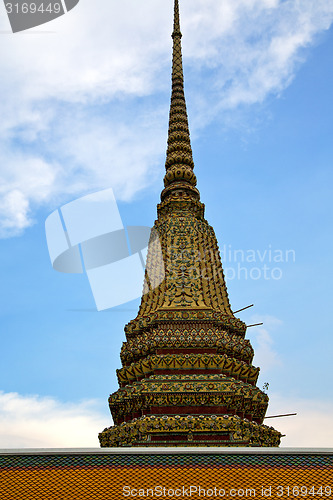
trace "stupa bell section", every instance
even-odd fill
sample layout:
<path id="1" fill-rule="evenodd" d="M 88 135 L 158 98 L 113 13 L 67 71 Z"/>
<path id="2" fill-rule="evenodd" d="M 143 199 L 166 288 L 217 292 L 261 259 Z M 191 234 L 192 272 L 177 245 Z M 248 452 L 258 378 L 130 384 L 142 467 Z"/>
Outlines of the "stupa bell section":
<path id="1" fill-rule="evenodd" d="M 157 208 L 157 219 L 151 233 L 146 264 L 146 274 L 139 314 L 125 328 L 126 339 L 121 350 L 121 367 L 117 372 L 119 390 L 110 396 L 109 403 L 114 425 L 99 434 L 101 447 L 138 446 L 279 446 L 281 433 L 263 424 L 268 402 L 268 396 L 256 386 L 260 369 L 252 365 L 254 352 L 249 340 L 245 339 L 246 325 L 232 314 L 215 233 L 204 217 L 204 209 L 196 183 L 184 93 L 178 0 L 175 0 L 173 43 L 172 89 L 166 167 L 161 202 Z"/>

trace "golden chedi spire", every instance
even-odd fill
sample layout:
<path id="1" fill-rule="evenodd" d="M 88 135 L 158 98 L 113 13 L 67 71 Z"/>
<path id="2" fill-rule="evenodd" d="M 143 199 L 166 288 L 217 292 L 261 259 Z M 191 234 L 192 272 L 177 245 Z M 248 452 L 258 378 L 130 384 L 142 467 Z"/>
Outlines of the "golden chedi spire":
<path id="1" fill-rule="evenodd" d="M 125 327 L 126 340 L 121 349 L 122 368 L 117 371 L 119 390 L 109 396 L 109 406 L 115 424 L 99 434 L 101 447 L 136 446 L 279 446 L 281 433 L 262 424 L 268 404 L 268 396 L 256 386 L 260 369 L 252 365 L 254 352 L 249 340 L 245 339 L 246 325 L 234 316 L 230 306 L 217 241 L 213 229 L 204 218 L 204 205 L 200 202 L 195 177 L 185 101 L 178 0 L 175 0 L 174 9 L 172 87 L 166 167 L 161 202 L 157 207 L 157 219 L 152 230 L 148 250 L 142 300 L 137 317 Z"/>
<path id="2" fill-rule="evenodd" d="M 182 35 L 180 30 L 179 9 L 179 5 L 178 0 L 175 0 L 174 21 L 174 26 L 172 35 L 173 41 L 172 83 L 172 90 L 169 120 L 169 124 L 168 145 L 166 163 L 166 174 L 164 178 L 164 182 L 165 188 L 161 195 L 162 201 L 172 192 L 180 188 L 189 192 L 197 198 L 199 198 L 199 193 L 196 188 L 196 178 L 193 172 L 194 164 L 193 160 L 184 90 L 184 84 L 181 41 Z"/>

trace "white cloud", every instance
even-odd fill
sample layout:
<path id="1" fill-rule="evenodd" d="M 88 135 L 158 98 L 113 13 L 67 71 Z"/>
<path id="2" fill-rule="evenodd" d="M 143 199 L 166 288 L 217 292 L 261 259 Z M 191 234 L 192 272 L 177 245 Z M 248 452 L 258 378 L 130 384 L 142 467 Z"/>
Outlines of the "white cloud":
<path id="1" fill-rule="evenodd" d="M 98 435 L 108 424 L 107 419 L 94 408 L 100 403 L 96 401 L 85 401 L 77 404 L 63 403 L 51 397 L 25 396 L 14 393 L 6 393 L 0 392 L 0 448 L 51 448 L 74 447 L 99 447 Z"/>
<path id="2" fill-rule="evenodd" d="M 312 447 L 333 448 L 333 403 L 330 401 L 324 401 L 314 398 L 310 399 L 287 396 L 287 397 L 276 394 L 271 394 L 269 408 L 267 415 L 274 415 L 292 413 L 297 413 L 297 416 L 284 417 L 264 420 L 266 425 L 271 425 L 282 433 L 286 435 L 281 442 L 282 447 Z"/>
<path id="3" fill-rule="evenodd" d="M 1 35 L 3 49 L 0 59 L 1 78 L 0 125 L 0 175 L 2 182 L 0 210 L 1 237 L 16 234 L 32 224 L 35 211 L 42 204 L 57 201 L 59 197 L 70 198 L 92 190 L 113 187 L 121 198 L 128 199 L 155 179 L 158 163 L 161 176 L 166 143 L 171 47 L 172 6 L 168 2 L 149 0 L 143 3 L 132 0 L 120 2 L 81 0 L 75 9 L 49 24 L 24 33 Z M 329 28 L 333 18 L 333 2 L 325 0 L 243 0 L 219 2 L 212 0 L 184 0 L 181 5 L 184 53 L 187 67 L 192 66 L 191 79 L 188 83 L 194 114 L 191 118 L 193 131 L 198 130 L 220 113 L 263 101 L 270 93 L 279 94 L 291 81 L 303 56 L 303 49 L 313 43 L 319 33 Z M 5 16 L 0 16 L 0 30 L 8 30 L 9 24 Z M 40 33 L 49 30 L 54 33 Z"/>
<path id="4" fill-rule="evenodd" d="M 252 315 L 247 324 L 251 324 L 264 323 L 264 325 L 249 329 L 247 335 L 250 339 L 255 353 L 253 364 L 260 367 L 262 376 L 272 368 L 281 365 L 282 361 L 279 357 L 277 352 L 274 349 L 274 330 L 282 324 L 282 323 L 279 319 L 272 316 L 267 316 Z"/>
<path id="5" fill-rule="evenodd" d="M 29 202 L 21 191 L 15 188 L 14 190 L 6 192 L 4 196 L 0 201 L 1 224 L 0 235 L 6 236 L 7 233 L 11 234 L 16 231 L 18 235 L 21 231 L 33 223 L 29 217 Z"/>
<path id="6" fill-rule="evenodd" d="M 30 155 L 19 152 L 11 151 L 8 148 L 0 153 L 0 162 L 4 167 L 0 173 L 0 237 L 5 237 L 19 234 L 27 227 L 31 226 L 34 222 L 33 218 L 32 209 L 37 206 L 49 201 L 50 197 L 57 189 L 56 180 L 59 169 L 56 164 L 51 164 L 36 155 Z"/>

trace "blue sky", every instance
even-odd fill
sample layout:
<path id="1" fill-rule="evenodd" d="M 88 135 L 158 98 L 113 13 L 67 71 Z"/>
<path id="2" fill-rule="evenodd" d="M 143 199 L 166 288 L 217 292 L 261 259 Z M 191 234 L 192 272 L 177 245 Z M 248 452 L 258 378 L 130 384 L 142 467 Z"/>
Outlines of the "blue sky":
<path id="1" fill-rule="evenodd" d="M 74 10 L 55 21 L 25 33 L 12 34 L 4 10 L 0 13 L 1 51 L 0 196 L 0 276 L 2 357 L 0 396 L 0 447 L 98 446 L 97 433 L 111 423 L 106 397 L 117 388 L 115 369 L 120 367 L 119 353 L 124 337 L 123 326 L 136 316 L 139 300 L 97 313 L 86 275 L 61 274 L 52 269 L 45 239 L 44 221 L 53 210 L 85 194 L 112 187 L 125 225 L 153 225 L 162 186 L 170 93 L 172 1 L 148 0 L 141 6 L 135 0 L 90 2 L 82 0 Z M 302 2 L 271 0 L 226 0 L 221 4 L 212 0 L 182 0 L 181 9 L 186 93 L 196 173 L 207 220 L 215 229 L 228 278 L 227 285 L 233 310 L 255 303 L 255 307 L 238 315 L 248 324 L 264 321 L 264 326 L 249 328 L 247 335 L 256 350 L 255 364 L 261 367 L 259 386 L 269 381 L 270 407 L 267 414 L 297 412 L 299 416 L 266 421 L 288 435 L 282 443 L 286 446 L 333 446 L 332 422 L 333 418 L 331 351 L 332 208 L 333 48 L 333 1 L 306 0 Z"/>

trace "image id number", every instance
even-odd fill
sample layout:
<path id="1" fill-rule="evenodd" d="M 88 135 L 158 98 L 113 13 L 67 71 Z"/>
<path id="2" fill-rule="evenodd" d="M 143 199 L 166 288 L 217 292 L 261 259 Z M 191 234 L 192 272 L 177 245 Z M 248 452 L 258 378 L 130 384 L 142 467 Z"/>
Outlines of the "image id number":
<path id="1" fill-rule="evenodd" d="M 28 14 L 40 13 L 59 14 L 61 11 L 61 4 L 56 2 L 56 3 L 44 3 L 36 5 L 34 2 L 30 3 L 27 2 L 23 3 L 11 3 L 9 2 L 5 4 L 5 6 L 8 14 L 17 13 Z"/>
<path id="2" fill-rule="evenodd" d="M 276 489 L 276 493 L 277 497 L 298 497 L 298 496 L 302 497 L 313 496 L 330 497 L 332 492 L 331 486 L 324 486 L 316 487 L 314 486 L 310 487 L 300 486 L 288 487 L 278 486 Z"/>

